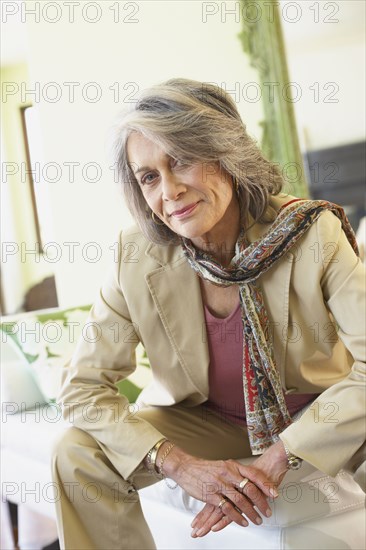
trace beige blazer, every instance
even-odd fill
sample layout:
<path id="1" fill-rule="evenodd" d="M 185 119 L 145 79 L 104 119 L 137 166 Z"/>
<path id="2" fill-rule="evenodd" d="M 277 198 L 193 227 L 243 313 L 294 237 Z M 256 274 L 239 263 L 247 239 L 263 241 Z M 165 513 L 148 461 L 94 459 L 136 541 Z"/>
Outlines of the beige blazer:
<path id="1" fill-rule="evenodd" d="M 116 394 L 115 383 L 133 372 L 135 367 L 134 350 L 140 340 L 146 348 L 153 372 L 153 381 L 141 394 L 140 403 L 167 406 L 180 403 L 189 407 L 206 402 L 209 393 L 208 380 L 209 357 L 203 309 L 198 276 L 189 266 L 179 246 L 159 246 L 148 242 L 136 227 L 121 234 L 120 254 L 92 309 L 88 322 L 95 323 L 95 338 L 79 341 L 60 396 L 66 418 L 95 437 L 125 479 L 136 468 L 148 451 L 162 436 L 154 427 L 130 413 L 126 399 Z M 331 212 L 324 212 L 299 242 L 297 246 L 259 279 L 273 330 L 274 354 L 285 392 L 313 392 L 321 394 L 301 418 L 283 432 L 281 437 L 291 451 L 333 477 L 365 442 L 365 271 L 343 233 L 339 220 Z M 249 231 L 249 239 L 252 243 L 268 230 L 268 224 L 257 224 Z M 271 204 L 277 209 L 292 197 L 274 197 Z"/>

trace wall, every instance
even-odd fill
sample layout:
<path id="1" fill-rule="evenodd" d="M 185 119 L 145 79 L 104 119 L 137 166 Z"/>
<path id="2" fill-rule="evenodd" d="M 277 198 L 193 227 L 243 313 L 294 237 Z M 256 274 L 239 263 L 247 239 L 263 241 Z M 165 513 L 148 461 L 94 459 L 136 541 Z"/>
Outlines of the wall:
<path id="1" fill-rule="evenodd" d="M 303 150 L 320 149 L 360 141 L 365 139 L 365 34 L 365 2 L 354 0 L 338 0 L 334 2 L 290 2 L 281 0 L 280 7 L 291 83 L 295 83 L 293 90 L 299 97 L 294 104 L 299 134 Z"/>

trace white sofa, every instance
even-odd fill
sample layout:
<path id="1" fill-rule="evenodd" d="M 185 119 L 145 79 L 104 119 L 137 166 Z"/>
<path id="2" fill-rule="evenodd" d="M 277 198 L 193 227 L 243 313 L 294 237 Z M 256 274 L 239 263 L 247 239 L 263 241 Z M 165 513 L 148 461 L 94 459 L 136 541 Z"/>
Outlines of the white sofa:
<path id="1" fill-rule="evenodd" d="M 301 469 L 287 474 L 280 488 L 280 496 L 272 505 L 273 515 L 260 526 L 250 524 L 246 529 L 232 524 L 221 532 L 194 539 L 190 537 L 192 519 L 203 505 L 179 488 L 171 490 L 163 481 L 141 491 L 140 495 L 144 513 L 152 531 L 158 549 L 261 549 L 360 549 L 366 547 L 365 533 L 366 529 L 364 511 L 365 493 L 349 473 L 341 471 L 336 478 L 331 478 L 304 463 Z M 55 499 L 59 498 L 57 487 L 52 482 L 50 471 L 50 455 L 54 439 L 66 428 L 57 405 L 49 400 L 59 384 L 59 374 L 66 357 L 57 357 L 56 348 L 48 346 L 46 355 L 41 342 L 28 342 L 21 350 L 11 330 L 2 334 L 2 437 L 1 446 L 2 540 L 1 549 L 13 548 L 6 506 L 6 500 L 18 504 L 19 546 L 21 550 L 42 548 L 57 537 L 54 506 Z M 28 324 L 34 321 L 34 314 L 26 314 L 15 319 L 18 323 L 25 319 Z M 55 310 L 40 314 L 44 324 L 48 315 L 55 324 Z M 54 342 L 61 350 L 73 351 L 68 342 Z M 79 316 L 80 327 L 85 313 L 73 310 L 73 318 Z M 146 373 L 140 369 L 140 380 L 146 379 Z"/>

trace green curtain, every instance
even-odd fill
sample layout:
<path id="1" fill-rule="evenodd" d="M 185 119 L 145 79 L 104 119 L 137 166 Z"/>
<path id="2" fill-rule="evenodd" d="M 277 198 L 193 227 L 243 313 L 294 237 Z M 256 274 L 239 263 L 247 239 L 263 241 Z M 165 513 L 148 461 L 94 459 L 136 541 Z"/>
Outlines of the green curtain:
<path id="1" fill-rule="evenodd" d="M 261 88 L 265 119 L 262 123 L 263 129 L 262 149 L 266 157 L 280 165 L 287 184 L 286 190 L 291 193 L 303 198 L 308 197 L 308 190 L 296 126 L 292 96 L 292 86 L 289 79 L 279 11 L 277 6 L 278 2 L 271 0 L 241 0 L 241 13 L 243 24 L 243 29 L 239 36 L 245 52 L 249 54 L 252 66 L 257 69 Z"/>

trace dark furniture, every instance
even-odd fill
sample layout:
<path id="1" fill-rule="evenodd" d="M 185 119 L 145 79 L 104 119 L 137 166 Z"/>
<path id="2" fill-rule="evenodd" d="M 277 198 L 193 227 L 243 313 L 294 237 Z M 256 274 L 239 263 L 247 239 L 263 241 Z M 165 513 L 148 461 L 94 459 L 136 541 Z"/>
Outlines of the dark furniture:
<path id="1" fill-rule="evenodd" d="M 366 177 L 365 160 L 366 142 L 360 142 L 352 144 L 308 152 L 304 157 L 304 163 L 308 173 L 309 189 L 311 197 L 315 199 L 324 199 L 339 204 L 344 208 L 353 228 L 357 230 L 360 218 L 366 215 Z"/>

